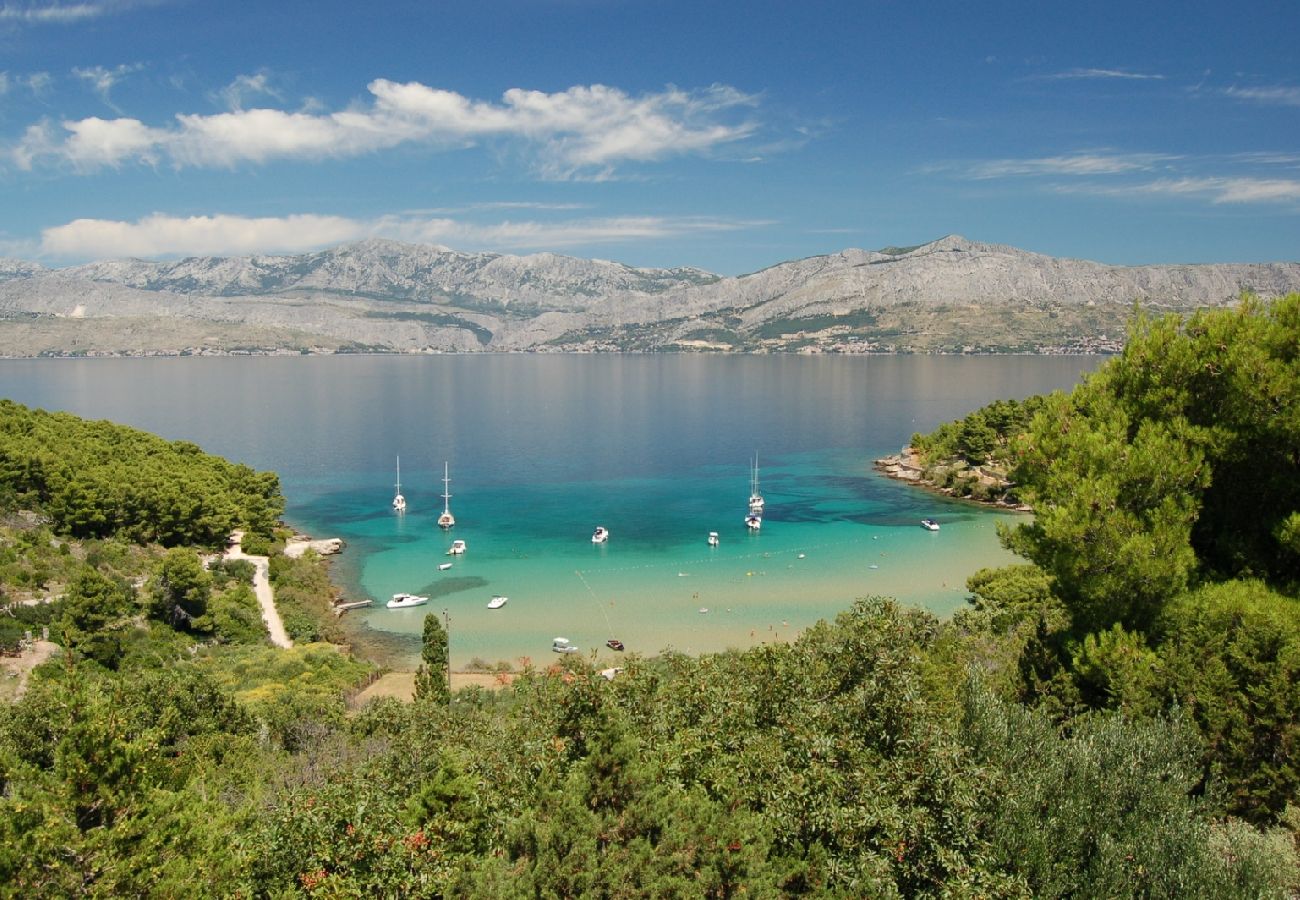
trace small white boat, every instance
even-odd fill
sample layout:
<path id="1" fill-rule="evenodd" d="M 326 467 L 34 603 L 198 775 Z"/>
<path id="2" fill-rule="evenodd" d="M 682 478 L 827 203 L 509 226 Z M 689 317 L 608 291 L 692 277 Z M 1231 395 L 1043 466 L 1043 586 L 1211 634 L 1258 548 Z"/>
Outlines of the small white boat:
<path id="1" fill-rule="evenodd" d="M 455 519 L 449 509 L 449 500 L 451 496 L 449 492 L 449 484 L 448 465 L 446 461 L 444 463 L 444 491 L 443 495 L 444 503 L 444 511 L 438 518 L 437 523 L 440 528 L 449 529 L 455 525 Z"/>
<path id="2" fill-rule="evenodd" d="M 604 526 L 597 526 L 592 534 L 591 541 L 594 543 L 604 543 L 608 540 L 609 532 Z"/>
<path id="3" fill-rule="evenodd" d="M 386 607 L 390 609 L 397 609 L 418 606 L 427 603 L 429 599 L 427 596 L 419 596 L 404 592 L 400 592 L 393 595 L 391 600 L 387 602 Z"/>
<path id="4" fill-rule="evenodd" d="M 939 531 L 940 527 L 939 523 L 933 519 L 929 518 L 923 518 L 921 522 L 922 527 L 930 531 Z"/>
<path id="5" fill-rule="evenodd" d="M 499 609 L 508 603 L 508 597 L 499 595 L 494 597 L 487 603 L 487 608 L 491 610 Z"/>
<path id="6" fill-rule="evenodd" d="M 449 570 L 454 565 L 450 562 L 446 562 L 438 565 L 438 571 L 444 571 Z"/>
<path id="7" fill-rule="evenodd" d="M 762 523 L 762 517 L 751 512 L 745 516 L 745 523 L 748 528 L 752 530 L 760 530 Z"/>
<path id="8" fill-rule="evenodd" d="M 718 532 L 713 531 L 708 534 L 707 542 L 709 546 L 715 547 L 719 545 L 720 541 Z"/>
<path id="9" fill-rule="evenodd" d="M 392 502 L 392 507 L 395 511 L 400 513 L 405 511 L 406 507 L 406 500 L 401 492 L 400 479 L 400 456 L 397 459 L 397 473 L 395 489 L 395 495 Z"/>
<path id="10" fill-rule="evenodd" d="M 567 638 L 561 637 L 554 637 L 552 644 L 552 650 L 557 653 L 566 654 L 580 653 L 580 649 L 572 644 Z"/>
<path id="11" fill-rule="evenodd" d="M 450 547 L 447 551 L 447 555 L 460 555 L 465 553 L 467 548 L 464 540 L 458 539 L 453 541 Z"/>

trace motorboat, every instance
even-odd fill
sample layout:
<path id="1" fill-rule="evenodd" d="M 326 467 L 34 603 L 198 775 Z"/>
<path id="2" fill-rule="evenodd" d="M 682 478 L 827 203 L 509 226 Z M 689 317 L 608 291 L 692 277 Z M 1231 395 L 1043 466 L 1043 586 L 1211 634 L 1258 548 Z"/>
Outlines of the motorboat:
<path id="1" fill-rule="evenodd" d="M 487 608 L 491 610 L 499 609 L 506 605 L 508 598 L 505 596 L 498 595 L 493 597 L 487 604 Z"/>
<path id="2" fill-rule="evenodd" d="M 720 541 L 718 532 L 713 531 L 708 534 L 707 542 L 709 546 L 715 547 L 719 545 Z"/>
<path id="3" fill-rule="evenodd" d="M 454 565 L 450 562 L 446 562 L 438 565 L 438 571 L 444 571 L 449 570 Z"/>
<path id="4" fill-rule="evenodd" d="M 591 538 L 592 542 L 597 544 L 604 543 L 608 540 L 609 532 L 604 526 L 597 526 L 594 531 Z"/>
<path id="5" fill-rule="evenodd" d="M 397 472 L 395 490 L 395 495 L 392 502 L 392 507 L 394 511 L 400 513 L 405 511 L 407 503 L 401 491 L 400 478 L 400 456 L 397 459 Z"/>
<path id="6" fill-rule="evenodd" d="M 564 654 L 573 654 L 581 652 L 579 648 L 573 645 L 567 638 L 561 637 L 554 637 L 552 644 L 552 650 L 557 653 Z"/>
<path id="7" fill-rule="evenodd" d="M 930 531 L 939 531 L 940 527 L 939 523 L 933 519 L 929 518 L 923 518 L 921 522 L 922 527 Z"/>
<path id="8" fill-rule="evenodd" d="M 624 651 L 625 647 L 624 643 L 620 640 L 613 638 L 606 641 L 606 646 L 615 651 Z"/>
<path id="9" fill-rule="evenodd" d="M 426 596 L 420 596 L 404 592 L 394 593 L 391 600 L 387 602 L 386 607 L 390 609 L 398 609 L 422 605 L 428 602 L 429 598 Z"/>
<path id="10" fill-rule="evenodd" d="M 745 516 L 745 523 L 748 528 L 752 530 L 760 530 L 762 523 L 762 517 L 752 512 Z"/>
<path id="11" fill-rule="evenodd" d="M 458 539 L 453 541 L 447 552 L 448 555 L 460 555 L 465 553 L 467 548 L 464 540 Z"/>
<path id="12" fill-rule="evenodd" d="M 442 496 L 444 500 L 444 509 L 438 518 L 437 523 L 440 528 L 449 529 L 455 525 L 455 519 L 449 509 L 449 500 L 451 496 L 449 492 L 449 482 L 448 465 L 446 461 L 444 463 L 444 491 Z"/>

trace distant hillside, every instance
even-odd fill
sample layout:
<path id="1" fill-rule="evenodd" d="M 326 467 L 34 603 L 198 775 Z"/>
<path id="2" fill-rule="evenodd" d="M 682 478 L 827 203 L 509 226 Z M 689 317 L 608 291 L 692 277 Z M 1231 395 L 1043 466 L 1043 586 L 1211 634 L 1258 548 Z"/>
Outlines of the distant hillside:
<path id="1" fill-rule="evenodd" d="M 917 247 L 856 250 L 782 263 L 749 275 L 726 278 L 693 268 L 653 269 L 544 253 L 525 256 L 460 252 L 441 247 L 372 240 L 307 255 L 187 259 L 173 262 L 108 261 L 55 270 L 24 261 L 0 260 L 0 356 L 230 353 L 677 350 L 776 352 L 1085 352 L 1117 349 L 1134 302 L 1160 310 L 1184 311 L 1233 303 L 1246 290 L 1267 298 L 1300 290 L 1299 263 L 1118 266 L 1052 257 L 951 236 Z"/>

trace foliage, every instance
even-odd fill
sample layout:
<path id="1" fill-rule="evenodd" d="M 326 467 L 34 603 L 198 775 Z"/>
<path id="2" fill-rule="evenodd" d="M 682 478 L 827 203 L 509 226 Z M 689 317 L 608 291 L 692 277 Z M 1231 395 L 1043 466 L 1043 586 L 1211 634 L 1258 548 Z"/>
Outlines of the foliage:
<path id="1" fill-rule="evenodd" d="M 428 613 L 424 619 L 421 655 L 421 664 L 416 674 L 415 683 L 415 695 L 417 699 L 444 705 L 449 699 L 448 673 L 449 669 L 449 650 L 447 634 L 435 613 Z"/>
<path id="2" fill-rule="evenodd" d="M 78 537 L 107 537 L 121 534 L 138 543 L 157 542 L 169 547 L 184 544 L 217 547 L 237 526 L 268 535 L 284 508 L 277 477 L 203 453 L 197 446 L 186 442 L 172 442 L 110 422 L 92 422 L 66 414 L 30 409 L 8 400 L 0 400 L 0 488 L 16 496 L 16 502 L 43 510 L 58 531 Z"/>
<path id="3" fill-rule="evenodd" d="M 927 435 L 913 434 L 910 445 L 919 452 L 927 463 L 956 459 L 963 459 L 978 466 L 989 461 L 1008 463 L 1013 440 L 1026 429 L 1029 423 L 1045 400 L 1039 396 L 1032 396 L 1022 401 L 1012 399 L 998 400 L 969 414 L 961 420 L 945 423 Z"/>
<path id="4" fill-rule="evenodd" d="M 1183 719 L 1131 722 L 1113 714 L 1081 720 L 1070 736 L 1061 739 L 1046 716 L 997 700 L 974 683 L 968 691 L 962 731 L 985 775 L 986 816 L 983 820 L 992 867 L 1015 875 L 1033 897 L 1096 896 L 1260 897 L 1277 891 L 1288 866 L 1287 853 L 1249 848 L 1267 859 L 1255 872 L 1242 865 L 1238 844 L 1252 845 L 1253 832 L 1218 833 L 1213 841 L 1210 821 L 1197 794 L 1199 773 L 1195 763 L 1199 746 L 1194 729 Z"/>
<path id="5" fill-rule="evenodd" d="M 1233 582 L 1205 587 L 1181 597 L 1167 607 L 1159 624 L 1159 666 L 1152 692 L 1157 698 L 1170 698 L 1187 710 L 1199 727 L 1205 741 L 1204 764 L 1225 783 L 1228 811 L 1263 823 L 1272 820 L 1300 795 L 1300 601 L 1275 593 L 1259 582 Z"/>
<path id="6" fill-rule="evenodd" d="M 129 585 L 111 579 L 88 567 L 69 586 L 62 605 L 61 628 L 64 646 L 78 656 L 91 659 L 108 669 L 116 669 L 123 654 L 121 633 L 130 624 L 122 620 L 135 612 L 134 592 Z"/>
<path id="7" fill-rule="evenodd" d="M 1200 578 L 1258 576 L 1280 583 L 1300 581 L 1300 555 L 1292 545 L 1290 524 L 1300 504 L 1300 356 L 1294 350 L 1300 335 L 1300 295 L 1292 295 L 1267 306 L 1248 298 L 1237 309 L 1198 313 L 1183 327 L 1175 317 L 1136 320 L 1124 352 L 1067 396 L 1055 395 L 1046 402 L 1018 446 L 1017 480 L 1024 483 L 1038 515 L 1006 538 L 1009 546 L 1051 573 L 1082 634 L 1117 623 L 1145 632 L 1166 602 Z"/>
<path id="8" fill-rule="evenodd" d="M 206 615 L 212 586 L 212 579 L 193 550 L 185 548 L 172 548 L 161 558 L 149 585 L 150 599 L 150 615 L 175 626 L 196 627 L 196 622 Z"/>
<path id="9" fill-rule="evenodd" d="M 334 590 L 316 554 L 310 552 L 294 560 L 279 554 L 269 558 L 269 578 L 275 592 L 276 604 L 289 637 L 296 642 L 341 642 L 344 636 L 329 608 Z"/>

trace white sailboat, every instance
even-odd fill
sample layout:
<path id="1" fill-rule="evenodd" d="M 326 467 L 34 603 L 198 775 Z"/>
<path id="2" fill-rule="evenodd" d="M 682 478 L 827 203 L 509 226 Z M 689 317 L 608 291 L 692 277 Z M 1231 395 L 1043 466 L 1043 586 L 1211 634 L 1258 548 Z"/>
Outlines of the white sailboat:
<path id="1" fill-rule="evenodd" d="M 395 488 L 395 495 L 392 502 L 392 506 L 395 511 L 400 513 L 405 511 L 406 507 L 406 500 L 401 492 L 400 477 L 400 455 L 397 459 L 397 478 Z"/>
<path id="2" fill-rule="evenodd" d="M 449 492 L 449 485 L 448 464 L 444 461 L 444 491 L 443 495 L 444 503 L 444 511 L 439 517 L 437 521 L 438 526 L 444 529 L 449 529 L 455 525 L 455 519 L 449 509 L 449 500 L 451 496 Z"/>
<path id="3" fill-rule="evenodd" d="M 756 452 L 753 462 L 751 477 L 751 493 L 748 503 L 750 513 L 761 517 L 764 506 L 764 500 L 759 488 L 758 463 L 758 458 Z"/>

